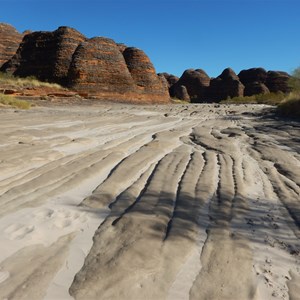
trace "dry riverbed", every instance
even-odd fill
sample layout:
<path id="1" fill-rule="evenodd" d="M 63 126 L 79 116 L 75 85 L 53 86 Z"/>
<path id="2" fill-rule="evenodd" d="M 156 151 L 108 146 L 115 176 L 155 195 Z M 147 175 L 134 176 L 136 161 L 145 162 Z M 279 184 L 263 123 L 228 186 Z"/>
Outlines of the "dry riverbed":
<path id="1" fill-rule="evenodd" d="M 264 113 L 269 107 L 254 105 L 181 105 L 143 106 L 107 104 L 96 106 L 34 108 L 28 111 L 0 109 L 0 299 L 133 299 L 232 299 L 300 299 L 300 122 L 280 120 Z"/>

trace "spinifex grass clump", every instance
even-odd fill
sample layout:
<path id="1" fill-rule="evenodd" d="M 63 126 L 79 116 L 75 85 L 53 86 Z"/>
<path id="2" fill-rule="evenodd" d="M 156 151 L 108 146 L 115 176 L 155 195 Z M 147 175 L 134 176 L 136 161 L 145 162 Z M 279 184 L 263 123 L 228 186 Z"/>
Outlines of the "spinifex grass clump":
<path id="1" fill-rule="evenodd" d="M 24 78 L 16 77 L 10 74 L 6 73 L 0 72 L 0 84 L 2 84 L 19 87 L 50 87 L 59 89 L 63 88 L 58 84 L 45 82 L 42 82 L 37 79 L 33 76 L 26 77 Z"/>
<path id="2" fill-rule="evenodd" d="M 288 98 L 278 105 L 278 111 L 281 115 L 285 116 L 289 116 L 300 117 L 300 93 L 292 93 L 287 97 Z"/>
<path id="3" fill-rule="evenodd" d="M 278 109 L 278 111 L 280 114 L 285 116 L 300 117 L 300 67 L 299 67 L 292 72 L 292 76 L 289 81 L 289 84 L 292 91 L 286 98 L 283 102 L 279 104 Z"/>
<path id="4" fill-rule="evenodd" d="M 5 106 L 10 106 L 15 108 L 24 109 L 28 109 L 32 106 L 31 105 L 29 102 L 22 100 L 16 99 L 15 97 L 2 94 L 0 94 L 0 104 L 4 105 Z"/>

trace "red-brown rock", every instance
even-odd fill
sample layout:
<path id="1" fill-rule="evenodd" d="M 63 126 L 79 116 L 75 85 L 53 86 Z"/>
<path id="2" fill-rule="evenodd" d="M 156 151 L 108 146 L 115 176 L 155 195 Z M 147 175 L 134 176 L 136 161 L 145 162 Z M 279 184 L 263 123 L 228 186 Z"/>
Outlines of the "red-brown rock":
<path id="1" fill-rule="evenodd" d="M 245 85 L 244 96 L 250 96 L 260 94 L 266 94 L 270 93 L 269 89 L 267 87 L 264 83 L 258 82 L 252 82 Z"/>
<path id="2" fill-rule="evenodd" d="M 261 68 L 250 68 L 252 69 L 242 70 L 238 75 L 239 79 L 245 86 L 249 84 L 251 84 L 255 82 L 261 83 L 265 83 L 267 78 L 267 72 L 265 69 Z"/>
<path id="3" fill-rule="evenodd" d="M 56 31 L 50 32 L 43 31 L 30 33 L 24 36 L 23 40 L 18 49 L 16 54 L 7 63 L 3 65 L 2 70 L 4 71 L 20 77 L 34 76 L 43 81 L 55 82 L 64 85 L 67 83 L 68 70 L 71 62 L 73 53 L 79 44 L 86 39 L 83 35 L 74 29 L 67 27 L 59 27 Z"/>
<path id="4" fill-rule="evenodd" d="M 1 23 L 0 24 L 0 67 L 12 57 L 16 52 L 22 39 L 23 35 L 18 32 L 13 26 L 7 24 Z"/>
<path id="5" fill-rule="evenodd" d="M 189 69 L 185 71 L 184 72 L 178 81 L 174 86 L 185 86 L 190 98 L 192 102 L 199 102 L 204 101 L 206 100 L 207 90 L 209 86 L 210 82 L 210 78 L 206 73 L 206 72 L 201 69 Z M 177 87 L 174 87 L 175 91 Z"/>
<path id="6" fill-rule="evenodd" d="M 276 93 L 279 92 L 287 93 L 290 92 L 291 88 L 289 86 L 289 80 L 291 76 L 288 73 L 280 71 L 270 71 L 267 73 L 266 86 L 269 88 L 270 92 Z"/>
<path id="7" fill-rule="evenodd" d="M 112 39 L 97 37 L 88 40 L 80 44 L 74 53 L 69 72 L 69 86 L 78 91 L 86 91 L 92 94 L 96 94 L 100 96 L 109 94 L 113 97 L 133 91 L 134 83 L 122 54 L 117 45 Z"/>
<path id="8" fill-rule="evenodd" d="M 175 75 L 164 72 L 165 73 L 160 73 L 157 75 L 164 76 L 167 81 L 169 89 L 170 87 L 171 89 L 171 85 L 172 86 L 176 83 L 178 82 L 179 78 L 176 76 Z"/>
<path id="9" fill-rule="evenodd" d="M 185 86 L 181 85 L 176 85 L 175 83 L 170 89 L 170 93 L 171 97 L 175 98 L 189 102 L 191 100 L 187 90 Z"/>
<path id="10" fill-rule="evenodd" d="M 244 95 L 244 85 L 240 82 L 238 77 L 232 69 L 228 68 L 223 71 L 221 75 L 216 78 L 212 79 L 210 82 L 209 92 L 207 97 L 209 101 L 220 102 L 218 101 L 229 99 L 227 98 L 239 97 Z"/>
<path id="11" fill-rule="evenodd" d="M 129 71 L 137 87 L 136 91 L 146 95 L 150 98 L 152 97 L 158 100 L 162 100 L 164 101 L 169 98 L 168 91 L 162 82 L 157 75 L 154 67 L 147 55 L 141 50 L 133 47 L 127 47 L 123 53 L 123 55 Z"/>
<path id="12" fill-rule="evenodd" d="M 69 87 L 80 92 L 87 92 L 89 96 L 101 99 L 128 101 L 165 102 L 169 100 L 167 88 L 160 78 L 156 74 L 153 65 L 143 51 L 135 48 L 128 48 L 124 49 L 115 43 L 112 39 L 97 37 L 86 41 L 80 44 L 74 53 L 69 72 Z"/>

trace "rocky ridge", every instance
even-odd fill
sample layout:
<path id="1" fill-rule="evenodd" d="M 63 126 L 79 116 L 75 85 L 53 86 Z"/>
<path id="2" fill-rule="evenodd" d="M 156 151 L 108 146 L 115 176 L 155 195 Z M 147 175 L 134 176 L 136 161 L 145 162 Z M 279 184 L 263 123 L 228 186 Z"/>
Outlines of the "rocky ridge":
<path id="1" fill-rule="evenodd" d="M 200 102 L 219 102 L 226 99 L 235 97 L 250 96 L 259 94 L 278 93 L 288 93 L 290 89 L 288 81 L 290 77 L 288 73 L 280 71 L 267 71 L 262 68 L 254 68 L 243 70 L 237 75 L 231 68 L 226 68 L 217 78 L 210 78 L 202 69 L 189 69 L 183 72 L 182 76 L 177 81 L 171 81 L 170 78 L 177 78 L 174 75 L 166 73 L 160 73 L 165 77 L 169 84 L 169 88 L 170 96 L 182 100 L 199 103 Z"/>
<path id="2" fill-rule="evenodd" d="M 156 74 L 155 69 L 149 58 L 142 50 L 116 42 L 109 38 L 97 37 L 89 39 L 75 29 L 63 26 L 52 32 L 45 31 L 18 33 L 16 29 L 9 25 L 0 23 L 0 71 L 22 77 L 33 76 L 42 81 L 57 83 L 72 90 L 82 97 L 92 99 L 126 101 L 126 102 L 165 103 L 169 101 L 170 96 L 190 102 L 218 102 L 229 98 L 281 92 L 286 94 L 290 89 L 288 83 L 290 77 L 289 73 L 278 71 L 267 71 L 262 68 L 253 68 L 241 71 L 238 75 L 230 68 L 225 69 L 217 78 L 210 78 L 203 69 L 187 69 L 180 78 L 171 74 L 165 73 Z"/>
<path id="3" fill-rule="evenodd" d="M 128 101 L 147 102 L 161 102 L 165 103 L 169 101 L 169 97 L 167 85 L 164 78 L 157 75 L 151 61 L 143 51 L 123 44 L 118 44 L 109 38 L 97 37 L 89 39 L 75 29 L 63 26 L 52 32 L 45 31 L 33 32 L 25 36 L 15 54 L 2 66 L 0 70 L 21 77 L 34 76 L 40 80 L 54 83 L 58 83 L 77 92 L 83 97 L 88 98 L 106 100 Z"/>

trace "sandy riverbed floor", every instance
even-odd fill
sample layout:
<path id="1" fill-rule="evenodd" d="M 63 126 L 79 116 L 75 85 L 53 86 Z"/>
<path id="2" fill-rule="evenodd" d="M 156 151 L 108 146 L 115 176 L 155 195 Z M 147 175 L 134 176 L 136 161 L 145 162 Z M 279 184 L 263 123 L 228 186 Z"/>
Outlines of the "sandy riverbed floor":
<path id="1" fill-rule="evenodd" d="M 0 299 L 124 299 L 128 300 L 149 299 L 229 299 L 233 300 L 260 299 L 300 299 L 300 124 L 294 121 L 279 120 L 264 114 L 265 106 L 191 105 L 144 106 L 106 104 L 95 106 L 34 108 L 28 111 L 0 109 Z"/>

